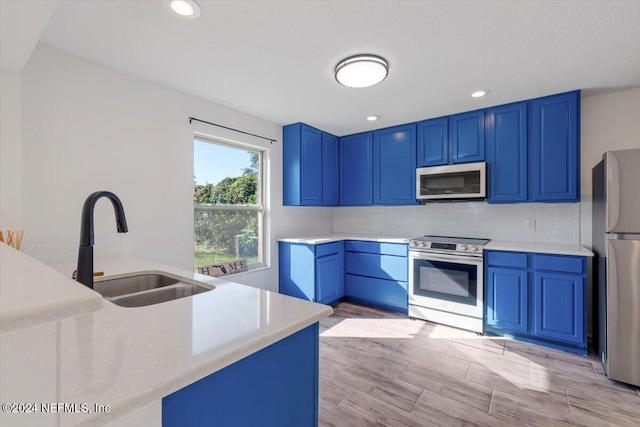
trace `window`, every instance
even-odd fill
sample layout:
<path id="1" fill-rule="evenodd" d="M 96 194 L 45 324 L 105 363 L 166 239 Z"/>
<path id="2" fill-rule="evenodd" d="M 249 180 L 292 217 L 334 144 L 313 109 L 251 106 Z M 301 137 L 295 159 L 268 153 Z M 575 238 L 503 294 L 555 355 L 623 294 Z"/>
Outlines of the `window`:
<path id="1" fill-rule="evenodd" d="M 263 151 L 253 147 L 228 144 L 197 137 L 194 140 L 194 237 L 195 269 L 202 266 L 219 265 L 223 263 L 243 259 L 248 261 L 249 269 L 264 266 L 263 253 L 263 190 Z"/>

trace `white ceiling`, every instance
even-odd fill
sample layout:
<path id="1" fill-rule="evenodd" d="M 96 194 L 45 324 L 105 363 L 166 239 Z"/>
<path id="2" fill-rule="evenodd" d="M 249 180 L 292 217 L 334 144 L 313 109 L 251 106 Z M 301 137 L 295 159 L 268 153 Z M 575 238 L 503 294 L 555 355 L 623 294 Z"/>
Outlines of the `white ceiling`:
<path id="1" fill-rule="evenodd" d="M 279 124 L 301 121 L 342 136 L 351 133 L 577 89 L 604 91 L 640 86 L 640 1 L 221 1 L 197 0 L 203 11 L 198 20 L 185 20 L 169 14 L 160 0 L 128 1 L 64 0 L 59 3 L 42 35 L 41 42 L 124 71 L 219 103 Z M 358 53 L 374 53 L 390 60 L 390 76 L 378 86 L 358 90 L 337 85 L 332 72 L 339 59 Z M 485 99 L 470 99 L 470 93 L 482 87 L 492 91 Z M 372 124 L 364 120 L 368 114 L 381 115 L 381 120 Z"/>

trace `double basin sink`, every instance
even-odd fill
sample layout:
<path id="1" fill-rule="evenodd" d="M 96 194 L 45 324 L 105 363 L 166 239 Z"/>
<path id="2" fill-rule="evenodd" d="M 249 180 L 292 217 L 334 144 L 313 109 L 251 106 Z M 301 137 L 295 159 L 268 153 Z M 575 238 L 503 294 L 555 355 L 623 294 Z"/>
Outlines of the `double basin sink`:
<path id="1" fill-rule="evenodd" d="M 151 305 L 187 297 L 214 290 L 214 286 L 165 273 L 147 272 L 140 272 L 124 277 L 94 281 L 94 290 L 101 294 L 107 300 L 122 307 L 138 307 Z"/>

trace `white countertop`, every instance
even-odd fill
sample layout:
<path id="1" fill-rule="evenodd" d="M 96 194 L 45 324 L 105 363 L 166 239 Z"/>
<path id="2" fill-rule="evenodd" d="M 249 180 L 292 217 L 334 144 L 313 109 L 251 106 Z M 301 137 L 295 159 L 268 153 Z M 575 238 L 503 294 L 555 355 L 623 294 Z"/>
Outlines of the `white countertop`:
<path id="1" fill-rule="evenodd" d="M 546 253 L 550 254 L 583 256 L 590 257 L 594 256 L 593 252 L 581 245 L 577 244 L 540 243 L 534 242 L 497 241 L 492 240 L 483 248 L 486 250 L 497 250 L 523 252 Z"/>
<path id="2" fill-rule="evenodd" d="M 22 254 L 6 256 L 6 250 L 1 251 L 3 316 L 21 317 L 22 307 L 40 319 L 21 329 L 16 328 L 0 335 L 0 369 L 2 402 L 53 402 L 109 405 L 110 413 L 80 412 L 22 414 L 0 413 L 0 425 L 45 425 L 56 426 L 79 425 L 101 425 L 120 417 L 176 391 L 330 315 L 333 311 L 330 307 L 146 261 L 125 257 L 95 259 L 95 271 L 103 270 L 109 277 L 136 271 L 163 271 L 214 285 L 214 290 L 190 297 L 150 306 L 134 308 L 119 307 L 98 297 L 101 304 L 95 307 L 86 302 L 95 300 L 96 293 L 67 278 L 75 266 L 70 263 L 52 266 L 64 276 Z M 76 298 L 84 308 L 92 307 L 82 314 L 50 309 L 46 303 L 47 298 L 55 298 L 61 286 L 63 299 L 69 306 Z M 20 268 L 6 269 L 8 261 L 20 260 Z M 36 298 L 37 303 L 25 304 L 26 296 Z M 4 295 L 23 297 L 4 302 Z M 40 311 L 48 312 L 48 316 L 38 317 Z M 21 286 L 28 286 L 23 290 L 16 290 Z"/>
<path id="3" fill-rule="evenodd" d="M 346 240 L 356 240 L 371 241 L 389 243 L 401 243 L 408 244 L 413 237 L 386 237 L 367 235 L 354 235 L 330 234 L 332 235 L 310 236 L 304 236 L 280 238 L 277 240 L 279 241 L 291 243 L 310 244 L 310 245 L 328 243 Z"/>
<path id="4" fill-rule="evenodd" d="M 77 283 L 69 279 L 71 273 L 66 277 L 5 244 L 0 244 L 0 334 L 5 332 L 46 322 L 53 321 L 96 310 L 102 307 L 104 299 L 99 295 L 86 287 L 79 287 Z"/>
<path id="5" fill-rule="evenodd" d="M 594 255 L 590 250 L 578 244 L 539 243 L 534 242 L 500 241 L 492 240 L 485 246 L 485 250 L 498 250 L 524 252 L 530 252 L 569 255 L 587 256 L 590 257 Z M 333 234 L 331 235 L 290 237 L 277 239 L 281 242 L 296 243 L 313 245 L 345 240 L 358 240 L 393 243 L 408 243 L 413 237 L 388 237 L 360 235 L 351 235 Z"/>

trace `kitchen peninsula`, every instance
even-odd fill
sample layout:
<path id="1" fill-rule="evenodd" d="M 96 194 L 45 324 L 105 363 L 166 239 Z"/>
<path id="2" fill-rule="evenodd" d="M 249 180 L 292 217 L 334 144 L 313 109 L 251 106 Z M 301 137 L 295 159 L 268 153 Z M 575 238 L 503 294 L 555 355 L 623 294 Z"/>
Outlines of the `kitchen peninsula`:
<path id="1" fill-rule="evenodd" d="M 154 263 L 127 257 L 96 259 L 95 269 L 104 271 L 106 276 L 115 277 L 138 271 L 165 272 L 215 286 L 212 291 L 164 303 L 136 308 L 120 307 L 104 300 L 96 293 L 69 279 L 74 267 L 72 263 L 53 265 L 56 271 L 4 245 L 0 245 L 0 280 L 2 333 L 0 337 L 1 403 L 62 404 L 54 407 L 57 411 L 30 413 L 2 412 L 0 424 L 13 426 L 136 425 L 143 419 L 149 425 L 196 425 L 216 421 L 226 425 L 248 425 L 258 417 L 266 425 L 317 425 L 318 321 L 333 312 L 329 307 Z M 241 410 L 249 399 L 256 411 Z"/>

